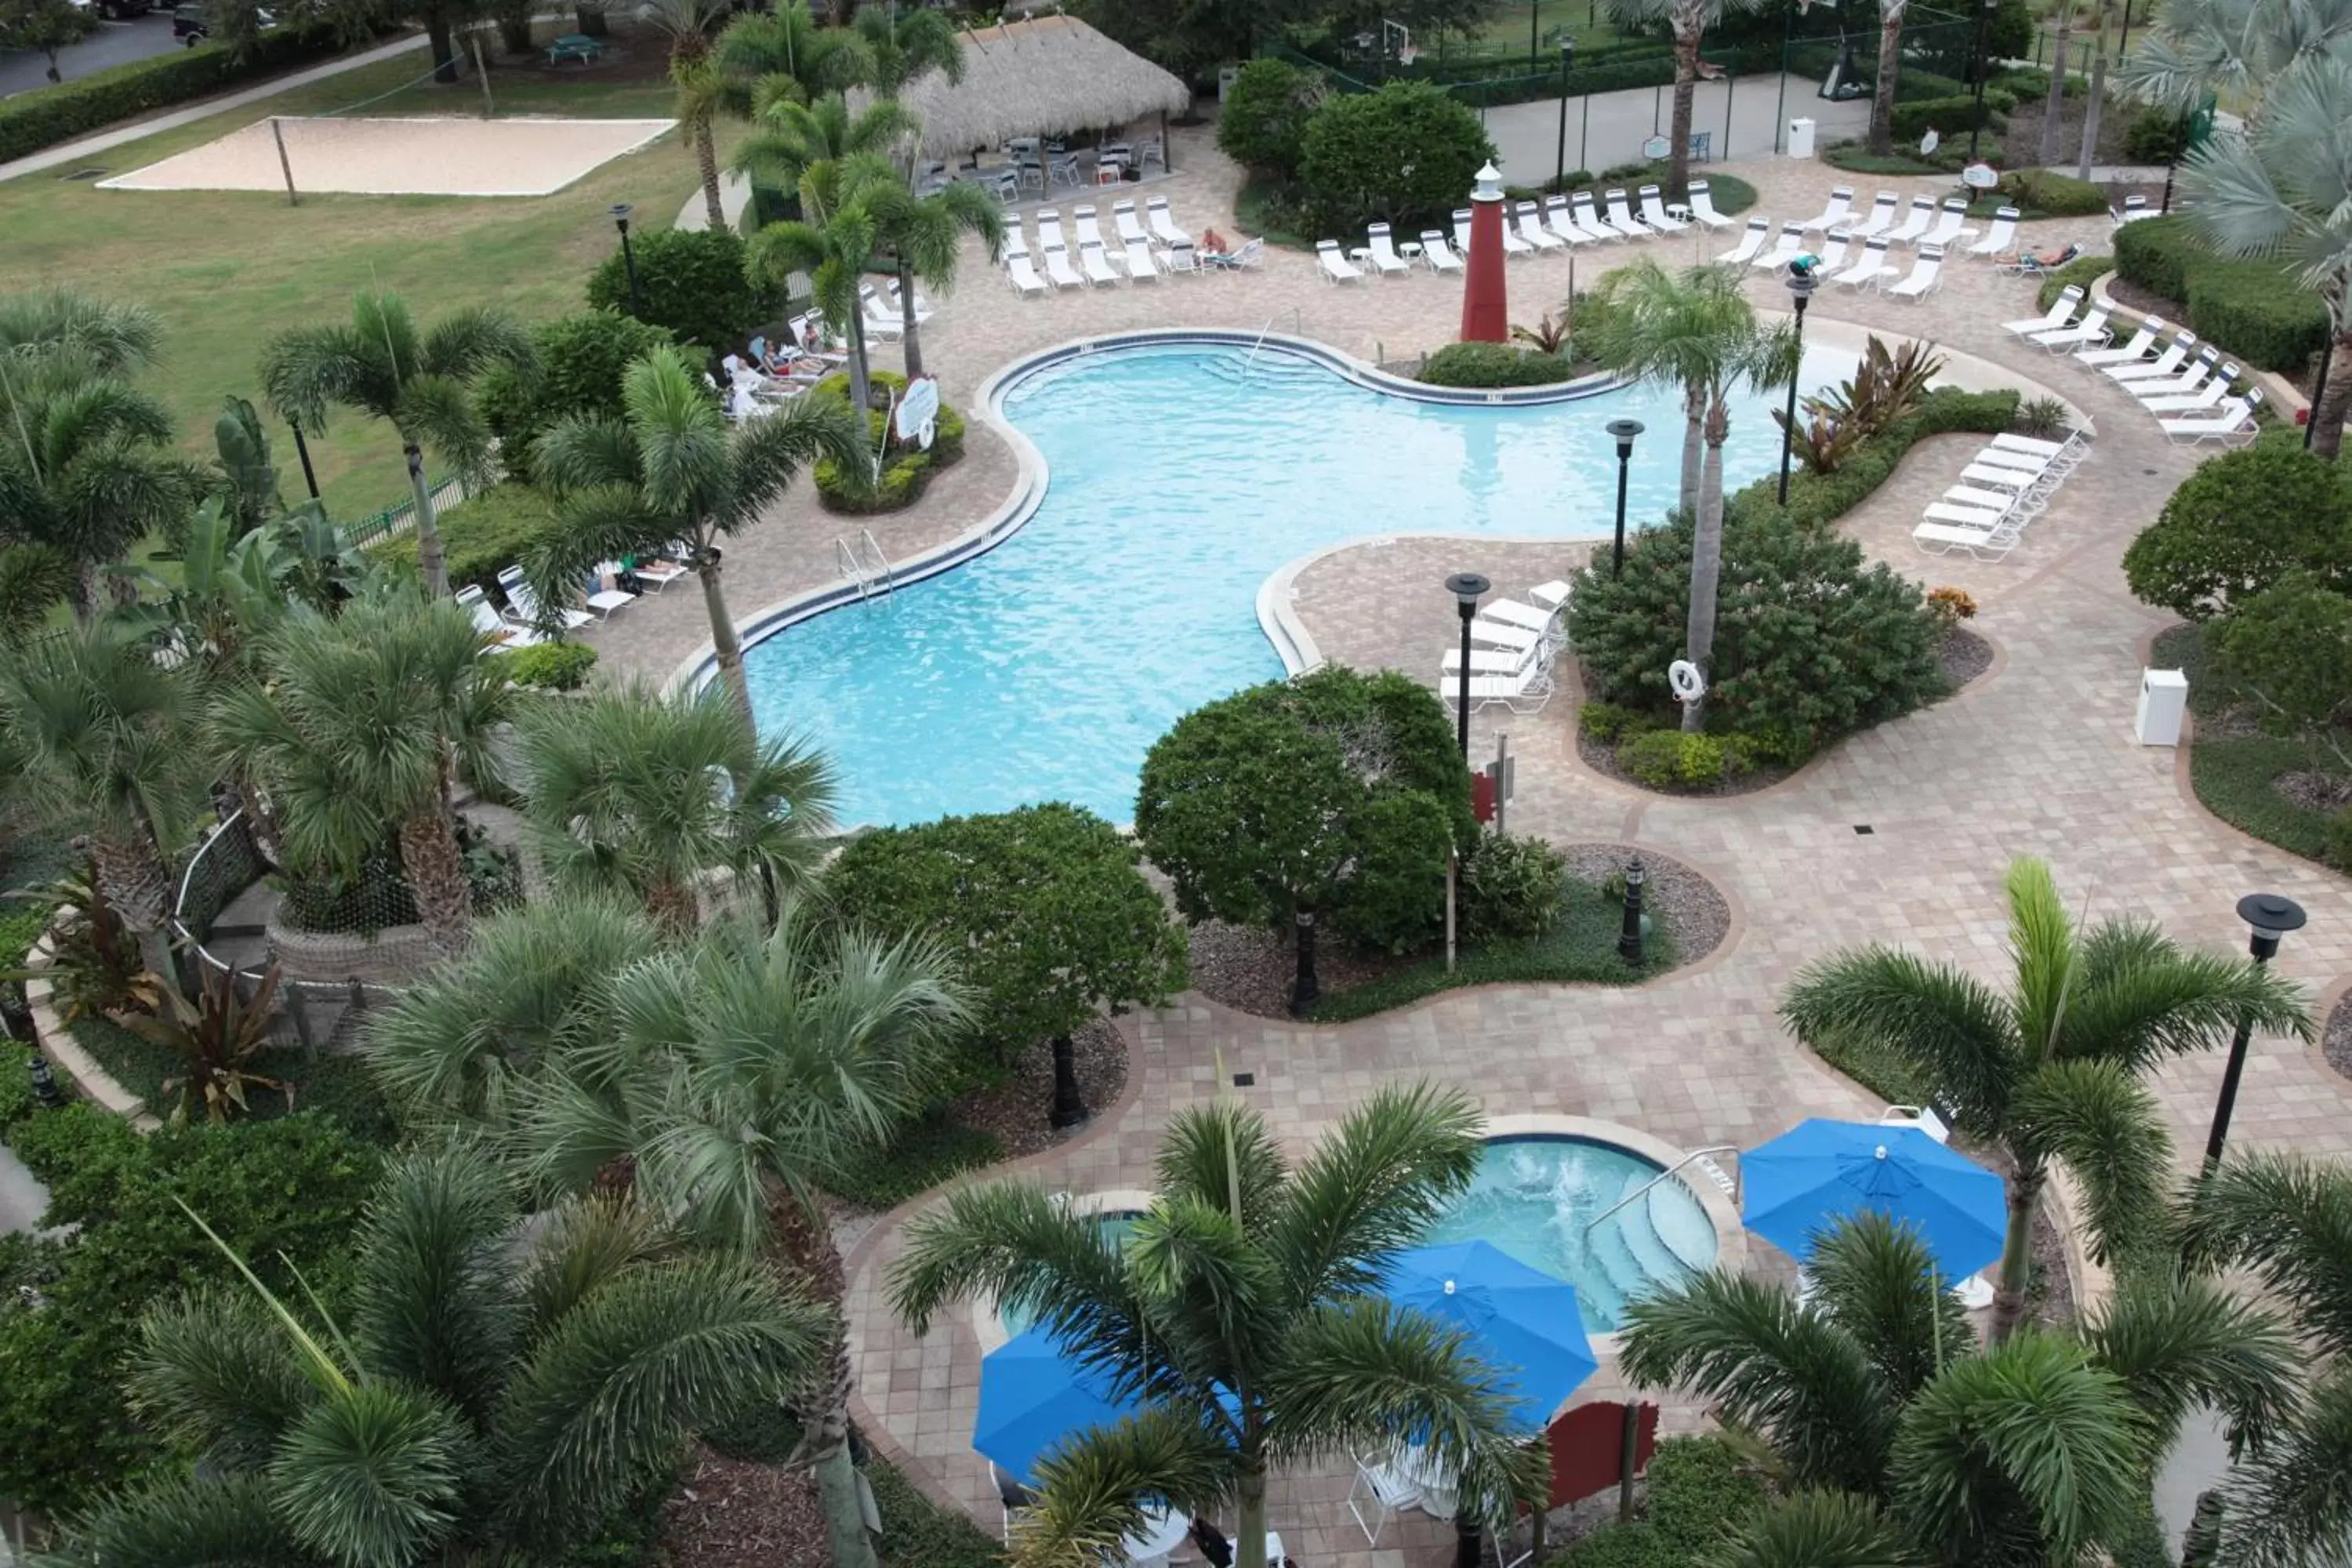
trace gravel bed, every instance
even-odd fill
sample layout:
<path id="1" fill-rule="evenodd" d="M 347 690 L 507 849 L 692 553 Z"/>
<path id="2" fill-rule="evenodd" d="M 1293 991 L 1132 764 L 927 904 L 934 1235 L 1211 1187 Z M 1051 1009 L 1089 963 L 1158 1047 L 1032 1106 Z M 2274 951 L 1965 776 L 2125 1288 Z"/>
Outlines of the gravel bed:
<path id="1" fill-rule="evenodd" d="M 1954 694 L 1987 671 L 1993 662 L 1994 651 L 1991 644 L 1981 636 L 1963 627 L 1956 627 L 1945 636 L 1937 649 L 1939 666 Z"/>
<path id="2" fill-rule="evenodd" d="M 2348 995 L 2331 1011 L 2326 1021 L 2323 1036 L 2323 1056 L 2333 1069 L 2347 1079 L 2352 1079 L 2352 995 Z"/>
<path id="3" fill-rule="evenodd" d="M 1731 924 L 1728 903 L 1706 878 L 1687 866 L 1650 847 L 1596 842 L 1562 846 L 1571 876 L 1598 884 L 1621 872 L 1637 847 L 1646 873 L 1643 908 L 1674 939 L 1678 969 L 1706 958 L 1721 944 Z"/>
<path id="4" fill-rule="evenodd" d="M 728 1458 L 698 1445 L 679 1488 L 664 1505 L 663 1547 L 671 1568 L 798 1568 L 826 1561 L 828 1550 L 823 1511 L 814 1478 L 805 1470 L 793 1472 L 778 1466 Z"/>

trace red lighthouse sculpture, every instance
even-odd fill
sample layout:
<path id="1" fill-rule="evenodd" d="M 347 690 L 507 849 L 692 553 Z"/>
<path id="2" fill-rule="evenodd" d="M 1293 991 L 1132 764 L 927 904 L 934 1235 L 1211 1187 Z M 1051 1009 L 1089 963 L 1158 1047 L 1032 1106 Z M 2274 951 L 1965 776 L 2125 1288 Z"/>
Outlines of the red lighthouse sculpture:
<path id="1" fill-rule="evenodd" d="M 1478 172 L 1472 197 L 1472 218 L 1460 335 L 1461 341 L 1503 342 L 1509 340 L 1505 277 L 1504 225 L 1504 195 L 1499 171 L 1489 162 Z"/>

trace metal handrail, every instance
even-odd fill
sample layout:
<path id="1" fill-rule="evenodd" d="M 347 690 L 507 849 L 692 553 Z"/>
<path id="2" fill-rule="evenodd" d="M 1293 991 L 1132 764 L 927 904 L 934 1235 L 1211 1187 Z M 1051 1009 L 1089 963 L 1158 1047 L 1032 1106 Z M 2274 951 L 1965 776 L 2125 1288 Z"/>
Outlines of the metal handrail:
<path id="1" fill-rule="evenodd" d="M 1589 1222 L 1585 1227 L 1587 1233 L 1617 1212 L 1646 1195 L 1655 1186 L 1694 1163 L 1706 1156 L 1726 1153 L 1737 1154 L 1740 1152 L 1738 1145 L 1726 1144 L 1706 1147 L 1690 1152 L 1634 1192 L 1627 1194 Z M 1737 1163 L 1733 1167 L 1733 1200 L 1736 1205 L 1739 1200 L 1740 1181 Z"/>
<path id="2" fill-rule="evenodd" d="M 845 578 L 856 584 L 860 602 L 865 601 L 869 595 L 869 584 L 864 569 L 846 540 L 836 536 L 835 542 L 837 565 Z"/>
<path id="3" fill-rule="evenodd" d="M 1278 311 L 1269 317 L 1254 342 L 1251 353 L 1245 361 L 1244 374 L 1244 379 L 1254 364 L 1266 337 L 1270 332 L 1272 323 L 1278 316 Z"/>
<path id="4" fill-rule="evenodd" d="M 861 530 L 862 542 L 872 551 L 886 595 L 895 594 L 895 576 L 887 556 L 869 527 Z"/>

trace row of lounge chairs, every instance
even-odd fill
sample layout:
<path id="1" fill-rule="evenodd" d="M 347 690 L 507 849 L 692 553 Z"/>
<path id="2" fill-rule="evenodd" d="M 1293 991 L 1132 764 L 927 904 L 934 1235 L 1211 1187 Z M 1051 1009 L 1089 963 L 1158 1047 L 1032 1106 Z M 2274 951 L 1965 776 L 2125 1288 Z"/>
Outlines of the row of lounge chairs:
<path id="1" fill-rule="evenodd" d="M 1685 231 L 1694 225 L 1725 228 L 1734 222 L 1715 210 L 1706 181 L 1693 181 L 1686 217 L 1666 210 L 1658 185 L 1641 186 L 1639 216 L 1623 189 L 1611 189 L 1598 201 L 1591 192 L 1520 201 L 1507 213 L 1501 232 L 1505 257 L 1515 258 L 1591 245 L 1644 239 Z M 1317 246 L 1319 272 L 1327 282 L 1346 283 L 1370 273 L 1388 278 L 1410 273 L 1416 259 L 1435 274 L 1460 273 L 1469 252 L 1473 211 L 1466 207 L 1454 211 L 1451 237 L 1437 229 L 1422 230 L 1418 241 L 1398 241 L 1388 224 L 1370 225 L 1365 246 L 1345 253 L 1337 240 L 1323 240 Z"/>
<path id="2" fill-rule="evenodd" d="M 1815 258 L 1814 276 L 1821 281 L 1853 289 L 1877 289 L 1888 297 L 1916 301 L 1941 288 L 1940 273 L 1947 253 L 1941 246 L 1922 244 L 1906 275 L 1891 262 L 1888 238 L 1875 237 L 1864 241 L 1860 253 L 1849 259 L 1849 237 L 1842 233 L 1827 236 L 1811 254 Z M 1777 241 L 1769 250 L 1764 244 L 1770 222 L 1759 217 L 1750 220 L 1740 244 L 1717 258 L 1720 263 L 1749 266 L 1759 270 L 1780 271 L 1806 251 L 1803 225 L 1785 222 Z"/>
<path id="3" fill-rule="evenodd" d="M 2078 365 L 2097 371 L 2130 393 L 2155 417 L 2168 441 L 2191 445 L 2210 440 L 2233 445 L 2252 442 L 2259 428 L 2255 412 L 2264 399 L 2239 364 L 2222 360 L 2218 350 L 2186 331 L 2174 331 L 2160 317 L 2144 317 L 2127 342 L 2115 345 L 2111 307 L 2094 303 L 2076 320 L 2074 314 L 2086 298 L 2082 288 L 2068 285 L 2043 316 L 2003 323 L 2005 328 L 2053 354 L 2068 354 Z"/>
<path id="4" fill-rule="evenodd" d="M 498 580 L 506 603 L 503 610 L 491 603 L 480 585 L 468 585 L 454 595 L 457 604 L 468 611 L 487 649 L 511 650 L 545 642 L 551 630 L 560 636 L 606 617 L 637 600 L 638 591 L 620 584 L 632 582 L 644 591 L 657 593 L 670 583 L 691 574 L 686 567 L 669 560 L 653 560 L 625 568 L 618 562 L 605 562 L 598 570 L 597 585 L 581 594 L 579 606 L 564 605 L 551 611 L 542 606 L 519 563 L 500 570 Z"/>
<path id="5" fill-rule="evenodd" d="M 1091 203 L 1073 207 L 1071 230 L 1066 235 L 1058 210 L 1043 210 L 1036 216 L 1037 243 L 1033 250 L 1017 216 L 1008 227 L 1003 260 L 1009 285 L 1023 297 L 1037 297 L 1060 289 L 1110 286 L 1211 270 L 1255 267 L 1262 262 L 1264 240 L 1253 238 L 1233 252 L 1201 250 L 1192 237 L 1176 224 L 1166 196 L 1148 197 L 1139 213 L 1134 199 L 1123 198 L 1112 203 L 1113 235 L 1108 241 L 1101 231 L 1098 209 Z"/>
<path id="6" fill-rule="evenodd" d="M 1965 199 L 1916 195 L 1911 199 L 1907 216 L 1902 216 L 1899 193 L 1880 191 L 1869 209 L 1854 211 L 1853 186 L 1834 186 L 1823 212 L 1797 223 L 1801 231 L 1864 241 L 1883 237 L 1891 245 L 1931 245 L 1950 248 L 1964 239 L 1977 239 L 1968 253 L 1986 258 L 2001 253 L 2011 244 L 2020 214 L 2013 208 L 2000 208 L 1990 230 L 1979 238 L 1978 229 L 1966 226 L 1969 204 Z"/>
<path id="7" fill-rule="evenodd" d="M 1965 553 L 1982 561 L 1999 561 L 2014 548 L 2027 524 L 2046 508 L 2051 495 L 2088 449 L 2080 431 L 2060 443 L 2010 434 L 1998 435 L 1964 467 L 1959 483 L 1947 489 L 1941 500 L 1928 506 L 1913 536 L 1920 549 L 1934 553 Z"/>
<path id="8" fill-rule="evenodd" d="M 1552 670 L 1557 653 L 1564 642 L 1564 611 L 1571 590 L 1568 582 L 1555 579 L 1529 589 L 1532 604 L 1499 597 L 1482 605 L 1469 627 L 1472 645 L 1467 694 L 1474 709 L 1499 703 L 1517 714 L 1539 710 L 1553 690 Z M 1450 702 L 1462 685 L 1462 650 L 1449 647 L 1441 657 L 1440 691 Z"/>

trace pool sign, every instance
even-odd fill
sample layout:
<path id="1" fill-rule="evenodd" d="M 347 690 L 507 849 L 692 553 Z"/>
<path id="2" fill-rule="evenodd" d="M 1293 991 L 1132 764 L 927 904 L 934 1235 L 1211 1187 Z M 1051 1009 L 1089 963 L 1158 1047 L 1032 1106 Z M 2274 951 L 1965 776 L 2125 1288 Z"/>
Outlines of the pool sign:
<path id="1" fill-rule="evenodd" d="M 1999 172 L 1987 163 L 1978 162 L 1967 165 L 1961 172 L 1960 179 L 1964 184 L 1973 189 L 1990 189 L 1997 186 L 2000 177 Z"/>
<path id="2" fill-rule="evenodd" d="M 895 423 L 896 431 L 901 440 L 915 439 L 922 449 L 929 449 L 933 440 L 934 425 L 940 403 L 937 381 L 928 376 L 910 381 L 897 409 Z"/>
<path id="3" fill-rule="evenodd" d="M 1654 162 L 1667 156 L 1671 150 L 1672 142 L 1665 136 L 1654 135 L 1642 143 L 1642 151 L 1645 159 Z"/>

